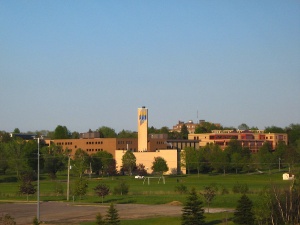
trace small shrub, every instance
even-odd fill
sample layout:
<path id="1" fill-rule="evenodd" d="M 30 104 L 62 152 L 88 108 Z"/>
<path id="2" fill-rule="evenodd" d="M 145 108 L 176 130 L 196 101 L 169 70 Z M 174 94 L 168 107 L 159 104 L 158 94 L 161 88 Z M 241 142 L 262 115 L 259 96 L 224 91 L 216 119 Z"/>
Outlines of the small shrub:
<path id="1" fill-rule="evenodd" d="M 0 216 L 0 224 L 9 225 L 16 225 L 16 221 L 15 223 L 13 216 L 12 218 L 9 214 L 4 214 L 6 215 Z"/>
<path id="2" fill-rule="evenodd" d="M 114 187 L 114 189 L 113 194 L 118 195 L 118 194 L 123 195 L 127 195 L 129 191 L 129 185 L 124 181 L 119 181 L 121 182 L 117 185 L 119 186 Z"/>
<path id="3" fill-rule="evenodd" d="M 39 222 L 36 216 L 35 216 L 33 220 L 33 225 L 39 225 Z"/>
<path id="4" fill-rule="evenodd" d="M 102 216 L 101 213 L 98 213 L 96 216 L 96 225 L 105 225 L 105 221 Z"/>
<path id="5" fill-rule="evenodd" d="M 221 191 L 221 195 L 225 195 L 229 194 L 229 192 L 227 188 L 226 187 L 222 187 Z"/>
<path id="6" fill-rule="evenodd" d="M 183 184 L 178 184 L 180 185 L 175 186 L 175 192 L 178 192 L 180 194 L 184 194 L 188 192 L 188 191 L 187 187 Z"/>
<path id="7" fill-rule="evenodd" d="M 233 193 L 237 193 L 246 194 L 249 192 L 249 188 L 247 184 L 240 184 L 238 181 L 233 187 L 232 189 Z"/>
<path id="8" fill-rule="evenodd" d="M 64 189 L 62 184 L 58 182 L 57 182 L 55 186 L 55 191 L 54 189 L 56 196 L 60 196 L 64 194 Z"/>

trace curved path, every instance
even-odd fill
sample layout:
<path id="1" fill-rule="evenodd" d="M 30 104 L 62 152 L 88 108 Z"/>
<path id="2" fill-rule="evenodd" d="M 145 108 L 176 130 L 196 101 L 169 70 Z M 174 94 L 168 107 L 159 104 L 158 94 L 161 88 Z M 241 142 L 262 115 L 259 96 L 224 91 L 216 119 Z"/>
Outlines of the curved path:
<path id="1" fill-rule="evenodd" d="M 40 220 L 48 224 L 78 224 L 84 221 L 95 221 L 97 213 L 101 213 L 104 217 L 109 206 L 106 204 L 103 205 L 99 204 L 82 204 L 80 205 L 71 203 L 59 202 L 40 202 Z M 129 219 L 148 218 L 162 216 L 180 216 L 181 214 L 182 206 L 165 204 L 166 205 L 152 205 L 130 204 L 117 204 L 116 207 L 121 219 Z M 0 215 L 8 214 L 14 218 L 15 222 L 19 225 L 23 225 L 32 224 L 33 219 L 37 213 L 37 207 L 36 203 L 0 203 Z M 216 212 L 231 211 L 231 210 L 213 208 L 209 210 L 212 213 Z"/>

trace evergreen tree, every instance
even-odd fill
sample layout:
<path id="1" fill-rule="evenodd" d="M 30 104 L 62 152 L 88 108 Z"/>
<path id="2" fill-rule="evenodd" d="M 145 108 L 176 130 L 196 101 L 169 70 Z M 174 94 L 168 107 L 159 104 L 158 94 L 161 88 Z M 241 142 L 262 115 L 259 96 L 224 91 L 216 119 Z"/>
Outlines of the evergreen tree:
<path id="1" fill-rule="evenodd" d="M 105 222 L 101 214 L 102 213 L 98 213 L 96 216 L 96 225 L 105 225 Z"/>
<path id="2" fill-rule="evenodd" d="M 114 205 L 115 204 L 111 204 L 107 212 L 105 221 L 106 223 L 104 224 L 111 225 L 120 225 L 120 221 L 118 212 Z"/>
<path id="3" fill-rule="evenodd" d="M 181 128 L 181 133 L 180 131 L 182 138 L 183 139 L 188 139 L 188 136 L 189 132 L 187 126 L 184 124 Z"/>
<path id="4" fill-rule="evenodd" d="M 204 211 L 203 206 L 202 208 L 203 203 L 196 192 L 195 188 L 191 188 L 193 189 L 190 192 L 188 198 L 187 196 L 187 201 L 184 206 L 182 212 L 182 225 L 201 225 L 205 224 L 204 218 Z"/>
<path id="5" fill-rule="evenodd" d="M 254 224 L 254 220 L 253 205 L 252 201 L 246 196 L 248 195 L 243 194 L 239 200 L 238 203 L 236 210 L 234 213 L 234 216 L 233 221 L 235 224 L 242 225 L 252 225 Z"/>

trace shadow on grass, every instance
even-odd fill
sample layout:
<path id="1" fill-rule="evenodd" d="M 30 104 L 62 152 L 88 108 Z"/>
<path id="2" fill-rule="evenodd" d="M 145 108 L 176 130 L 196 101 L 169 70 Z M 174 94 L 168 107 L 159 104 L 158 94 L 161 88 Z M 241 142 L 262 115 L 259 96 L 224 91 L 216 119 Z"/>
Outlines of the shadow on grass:
<path id="1" fill-rule="evenodd" d="M 109 203 L 124 204 L 136 203 L 136 200 L 128 198 L 120 197 L 115 197 L 108 199 L 104 199 L 103 203 Z M 94 203 L 100 204 L 102 203 L 101 199 L 100 201 L 95 201 Z"/>
<path id="2" fill-rule="evenodd" d="M 1 179 L 0 178 L 0 183 L 9 182 L 18 182 L 18 181 L 17 177 L 5 177 Z"/>
<path id="3" fill-rule="evenodd" d="M 118 204 L 123 204 L 136 203 L 136 200 L 131 198 L 125 197 L 126 198 L 122 197 L 113 197 L 115 198 L 111 198 L 106 202 L 111 203 L 109 202 L 114 202 Z"/>
<path id="4" fill-rule="evenodd" d="M 207 224 L 205 225 L 212 225 L 221 224 L 222 222 L 222 220 L 213 220 L 205 223 Z"/>
<path id="5" fill-rule="evenodd" d="M 230 218 L 226 218 L 228 219 L 224 218 L 222 219 L 216 219 L 209 221 L 206 222 L 206 225 L 215 225 L 219 224 L 217 225 L 222 224 L 229 224 L 227 223 L 233 220 Z"/>

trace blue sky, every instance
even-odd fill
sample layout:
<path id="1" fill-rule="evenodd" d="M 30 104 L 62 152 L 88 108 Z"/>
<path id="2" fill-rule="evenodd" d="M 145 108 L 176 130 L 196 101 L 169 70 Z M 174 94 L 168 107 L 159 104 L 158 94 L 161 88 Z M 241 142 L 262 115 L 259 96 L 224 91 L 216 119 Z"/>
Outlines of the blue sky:
<path id="1" fill-rule="evenodd" d="M 125 0 L 105 1 L 25 1 L 3 0 L 0 4 L 0 130 L 11 131 L 17 126 L 22 132 L 40 130 L 54 130 L 57 125 L 67 126 L 70 131 L 83 132 L 103 126 L 114 128 L 117 132 L 123 129 L 133 131 L 137 129 L 137 108 L 145 106 L 149 109 L 149 125 L 158 128 L 165 126 L 171 127 L 179 121 L 202 120 L 219 123 L 225 126 L 237 126 L 242 123 L 262 129 L 273 125 L 283 127 L 300 121 L 300 0 L 281 1 L 273 0 L 242 1 L 238 0 L 184 1 L 129 1 Z"/>

